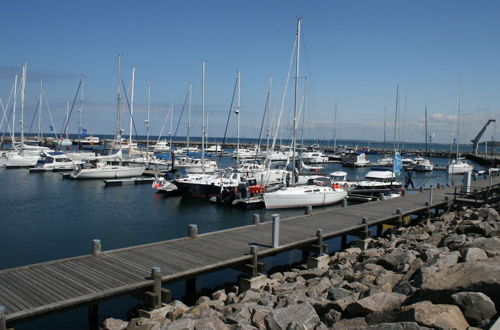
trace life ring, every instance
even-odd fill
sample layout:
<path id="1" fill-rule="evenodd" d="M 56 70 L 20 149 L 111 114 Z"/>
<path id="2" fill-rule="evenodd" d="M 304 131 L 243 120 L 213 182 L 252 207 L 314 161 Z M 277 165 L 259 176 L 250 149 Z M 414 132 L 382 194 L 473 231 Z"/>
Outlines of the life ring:
<path id="1" fill-rule="evenodd" d="M 339 189 L 340 187 L 341 186 L 337 184 L 333 184 L 333 188 L 335 189 Z"/>

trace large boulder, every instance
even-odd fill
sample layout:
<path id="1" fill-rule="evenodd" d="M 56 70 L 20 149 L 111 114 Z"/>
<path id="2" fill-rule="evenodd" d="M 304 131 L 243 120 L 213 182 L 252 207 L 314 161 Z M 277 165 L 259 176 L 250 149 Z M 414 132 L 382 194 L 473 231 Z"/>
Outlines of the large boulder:
<path id="1" fill-rule="evenodd" d="M 166 330 L 194 330 L 197 323 L 197 321 L 190 318 L 181 318 L 177 320 L 176 320 L 165 327 Z"/>
<path id="2" fill-rule="evenodd" d="M 422 267 L 422 274 L 421 292 L 423 297 L 437 303 L 453 303 L 451 300 L 451 294 L 463 291 L 471 291 L 482 292 L 488 295 L 499 309 L 500 303 L 500 258 L 491 258 L 487 260 L 475 261 L 460 263 L 455 265 L 437 270 L 432 267 Z"/>
<path id="3" fill-rule="evenodd" d="M 103 321 L 103 329 L 106 330 L 123 330 L 127 328 L 128 324 L 129 323 L 122 320 L 112 318 L 108 318 Z"/>
<path id="4" fill-rule="evenodd" d="M 364 317 L 357 317 L 357 318 L 349 319 L 343 319 L 336 323 L 330 328 L 333 330 L 356 330 L 363 329 L 369 325 L 367 323 Z"/>
<path id="5" fill-rule="evenodd" d="M 304 303 L 302 304 L 291 305 L 284 308 L 280 308 L 276 309 L 270 314 L 265 317 L 267 328 L 273 330 L 286 330 L 294 321 L 296 325 L 297 324 L 302 324 L 307 329 L 313 329 L 320 323 L 320 319 L 312 305 L 308 303 Z"/>
<path id="6" fill-rule="evenodd" d="M 394 323 L 383 323 L 371 325 L 367 327 L 363 328 L 360 328 L 360 330 L 431 330 L 432 328 L 421 326 L 415 322 L 396 322 Z"/>
<path id="7" fill-rule="evenodd" d="M 408 265 L 413 263 L 416 258 L 414 252 L 397 248 L 391 252 L 378 259 L 377 263 L 387 269 L 399 272 L 403 271 Z"/>
<path id="8" fill-rule="evenodd" d="M 198 320 L 195 325 L 194 330 L 228 330 L 230 329 L 228 325 L 224 324 L 220 319 L 216 318 L 206 317 L 208 318 L 203 318 Z"/>
<path id="9" fill-rule="evenodd" d="M 473 248 L 479 248 L 485 251 L 489 258 L 490 257 L 496 257 L 500 256 L 500 238 L 496 237 L 485 238 L 481 237 L 483 238 L 478 238 L 476 239 L 472 242 L 462 247 L 465 248 L 463 249 L 475 247 Z"/>
<path id="10" fill-rule="evenodd" d="M 407 297 L 404 294 L 394 293 L 379 292 L 359 300 L 348 305 L 346 309 L 349 315 L 354 316 L 364 316 L 371 313 L 376 312 L 381 312 L 396 309 L 400 307 L 403 302 Z"/>
<path id="11" fill-rule="evenodd" d="M 140 317 L 142 318 L 133 318 L 129 323 L 126 329 L 129 330 L 160 330 L 160 322 L 155 320 L 150 319 Z"/>
<path id="12" fill-rule="evenodd" d="M 465 262 L 470 261 L 483 260 L 488 259 L 488 256 L 484 250 L 480 248 L 474 247 L 469 247 L 471 248 L 467 248 L 462 251 L 462 257 Z"/>
<path id="13" fill-rule="evenodd" d="M 497 311 L 493 302 L 488 296 L 480 292 L 461 292 L 452 295 L 452 298 L 456 305 L 460 307 L 466 319 L 473 325 L 482 326 L 488 323 L 492 317 L 496 315 Z"/>
<path id="14" fill-rule="evenodd" d="M 447 329 L 466 330 L 469 326 L 460 309 L 456 305 L 433 304 L 428 301 L 418 303 L 403 307 L 401 317 L 402 321 L 416 322 L 421 325 L 441 329 Z"/>

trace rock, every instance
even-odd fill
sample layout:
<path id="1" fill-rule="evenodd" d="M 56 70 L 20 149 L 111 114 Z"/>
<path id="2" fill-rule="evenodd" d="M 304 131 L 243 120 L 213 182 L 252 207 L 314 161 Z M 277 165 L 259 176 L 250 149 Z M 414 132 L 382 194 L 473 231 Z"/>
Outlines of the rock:
<path id="1" fill-rule="evenodd" d="M 237 293 L 231 292 L 230 292 L 227 294 L 226 305 L 234 304 L 238 302 L 239 300 L 239 299 L 236 294 Z"/>
<path id="2" fill-rule="evenodd" d="M 342 315 L 343 314 L 333 309 L 331 309 L 331 310 L 324 314 L 323 319 L 324 323 L 329 327 L 331 327 L 336 323 L 340 321 Z"/>
<path id="3" fill-rule="evenodd" d="M 227 300 L 227 295 L 224 289 L 216 291 L 211 295 L 212 299 L 217 300 L 224 302 Z"/>
<path id="4" fill-rule="evenodd" d="M 169 304 L 172 306 L 172 311 L 168 312 L 166 316 L 169 319 L 173 321 L 180 317 L 181 315 L 189 309 L 189 307 L 180 301 L 179 300 L 175 300 Z"/>
<path id="5" fill-rule="evenodd" d="M 469 326 L 469 325 L 459 308 L 454 305 L 447 305 L 441 304 L 435 305 L 428 301 L 418 303 L 403 307 L 402 309 L 401 320 L 404 321 L 416 322 L 421 325 L 441 329 L 449 329 L 466 330 Z"/>
<path id="6" fill-rule="evenodd" d="M 485 251 L 480 248 L 472 247 L 465 249 L 462 254 L 462 257 L 465 262 L 469 261 L 484 260 L 488 258 L 488 257 Z"/>
<path id="7" fill-rule="evenodd" d="M 348 305 L 346 309 L 347 313 L 352 316 L 364 316 L 370 313 L 377 312 L 381 312 L 399 308 L 404 300 L 406 299 L 406 296 L 398 293 L 390 293 L 380 292 L 359 300 Z"/>
<path id="8" fill-rule="evenodd" d="M 264 330 L 266 329 L 265 318 L 265 317 L 273 312 L 273 308 L 264 306 L 260 306 L 256 305 L 255 308 L 251 318 L 251 323 L 259 329 Z"/>
<path id="9" fill-rule="evenodd" d="M 234 330 L 256 330 L 257 328 L 249 324 L 241 324 L 243 325 L 239 325 L 234 328 Z"/>
<path id="10" fill-rule="evenodd" d="M 497 311 L 493 302 L 488 296 L 482 293 L 478 292 L 461 292 L 452 295 L 452 298 L 456 305 L 460 307 L 466 319 L 473 325 L 483 326 L 488 323 L 491 318 L 496 315 Z"/>
<path id="11" fill-rule="evenodd" d="M 256 305 L 257 304 L 248 303 L 244 303 L 242 304 L 237 304 L 232 306 L 232 308 L 233 312 L 226 315 L 226 319 L 228 323 L 236 324 L 240 325 L 241 324 L 250 324 L 251 320 L 252 314 Z"/>
<path id="12" fill-rule="evenodd" d="M 284 272 L 283 275 L 283 280 L 286 281 L 291 282 L 295 280 L 298 275 L 297 273 L 293 272 Z"/>
<path id="13" fill-rule="evenodd" d="M 281 272 L 278 272 L 271 274 L 269 277 L 274 280 L 283 281 L 284 277 L 284 276 Z"/>
<path id="14" fill-rule="evenodd" d="M 435 267 L 439 269 L 444 267 L 448 267 L 457 264 L 458 260 L 461 256 L 460 252 L 456 251 L 452 251 L 450 252 L 442 252 L 438 254 L 433 256 L 425 265 L 427 267 Z"/>
<path id="15" fill-rule="evenodd" d="M 265 317 L 266 325 L 268 329 L 276 330 L 280 329 L 284 330 L 288 329 L 288 327 L 292 322 L 296 321 L 296 323 L 305 326 L 305 329 L 314 329 L 314 327 L 320 323 L 320 319 L 311 304 L 307 303 L 292 305 L 285 308 L 279 308 L 275 310 L 270 314 Z"/>
<path id="16" fill-rule="evenodd" d="M 203 318 L 197 321 L 195 325 L 194 330 L 228 330 L 230 329 L 228 325 L 224 324 L 220 319 L 207 317 L 208 318 Z"/>
<path id="17" fill-rule="evenodd" d="M 224 317 L 221 313 L 217 311 L 210 307 L 215 306 L 215 302 L 221 304 L 217 307 L 221 308 L 223 303 L 219 301 L 207 301 L 191 308 L 185 312 L 184 313 L 182 317 L 193 318 L 195 319 L 200 318 L 212 317 L 213 318 L 219 318 L 224 319 Z"/>
<path id="18" fill-rule="evenodd" d="M 444 246 L 448 247 L 451 250 L 458 250 L 459 248 L 467 243 L 467 236 L 463 234 L 460 235 L 456 234 L 451 234 L 444 238 L 443 242 Z"/>
<path id="19" fill-rule="evenodd" d="M 478 221 L 465 221 L 467 222 L 463 222 L 456 228 L 456 232 L 460 234 L 477 234 L 483 236 L 490 236 L 492 230 L 491 226 L 487 223 Z"/>
<path id="20" fill-rule="evenodd" d="M 103 329 L 106 330 L 122 330 L 127 328 L 128 324 L 129 323 L 118 319 L 110 318 L 108 318 L 103 321 Z"/>
<path id="21" fill-rule="evenodd" d="M 377 263 L 387 269 L 397 271 L 403 271 L 406 265 L 411 264 L 415 261 L 415 256 L 413 252 L 405 250 L 399 248 L 395 248 L 391 253 L 387 254 L 379 259 Z"/>
<path id="22" fill-rule="evenodd" d="M 333 330 L 354 330 L 363 329 L 367 327 L 368 325 L 363 317 L 359 317 L 357 318 L 349 319 L 345 319 L 341 320 L 333 325 L 331 328 Z"/>
<path id="23" fill-rule="evenodd" d="M 200 296 L 202 297 L 198 298 L 195 304 L 198 305 L 208 302 L 212 301 L 211 300 L 209 297 L 205 296 Z"/>
<path id="24" fill-rule="evenodd" d="M 422 272 L 421 292 L 424 298 L 432 300 L 436 302 L 452 303 L 450 294 L 463 291 L 471 291 L 482 292 L 488 295 L 495 303 L 497 307 L 500 305 L 500 258 L 490 258 L 490 259 L 478 261 L 472 261 L 461 263 L 445 268 L 439 270 L 423 267 Z"/>
<path id="25" fill-rule="evenodd" d="M 336 300 L 340 300 L 352 295 L 352 291 L 347 290 L 342 288 L 334 287 L 333 287 L 328 290 L 328 299 L 333 301 Z M 358 296 L 359 298 L 359 293 Z"/>
<path id="26" fill-rule="evenodd" d="M 198 322 L 194 320 L 189 318 L 181 318 L 169 324 L 165 329 L 166 330 L 194 330 L 197 323 Z"/>
<path id="27" fill-rule="evenodd" d="M 490 238 L 478 238 L 473 241 L 473 242 L 468 244 L 463 247 L 466 248 L 472 248 L 470 247 L 480 248 L 485 251 L 489 258 L 494 257 L 500 256 L 500 238 L 496 237 L 492 237 Z"/>
<path id="28" fill-rule="evenodd" d="M 430 237 L 426 242 L 435 246 L 440 246 L 442 243 L 445 236 L 443 233 L 439 233 L 432 233 Z"/>
<path id="29" fill-rule="evenodd" d="M 402 274 L 398 274 L 391 272 L 387 272 L 386 274 L 382 274 L 377 277 L 375 283 L 377 285 L 381 286 L 387 283 L 389 284 L 391 288 L 392 288 L 401 281 L 401 280 L 403 276 Z"/>
<path id="30" fill-rule="evenodd" d="M 305 280 L 307 281 L 308 279 L 317 278 L 321 277 L 327 270 L 322 270 L 318 268 L 313 268 L 315 269 L 309 269 L 300 271 L 297 276 L 301 276 Z"/>
<path id="31" fill-rule="evenodd" d="M 448 212 L 440 216 L 441 220 L 444 222 L 450 222 L 454 220 L 456 216 L 454 212 Z"/>
<path id="32" fill-rule="evenodd" d="M 331 282 L 328 278 L 324 277 L 322 277 L 317 284 L 308 287 L 311 289 L 315 291 L 318 296 L 319 296 L 328 291 L 332 286 Z"/>
<path id="33" fill-rule="evenodd" d="M 129 330 L 160 330 L 160 322 L 158 321 L 145 318 L 135 318 L 131 320 L 130 321 L 126 329 Z"/>
<path id="34" fill-rule="evenodd" d="M 397 322 L 395 323 L 381 323 L 373 325 L 371 325 L 365 328 L 362 329 L 364 330 L 431 330 L 432 328 L 421 326 L 415 322 Z"/>
<path id="35" fill-rule="evenodd" d="M 246 291 L 241 295 L 241 297 L 239 301 L 240 303 L 251 302 L 258 302 L 261 298 L 261 296 L 258 290 L 251 289 Z"/>

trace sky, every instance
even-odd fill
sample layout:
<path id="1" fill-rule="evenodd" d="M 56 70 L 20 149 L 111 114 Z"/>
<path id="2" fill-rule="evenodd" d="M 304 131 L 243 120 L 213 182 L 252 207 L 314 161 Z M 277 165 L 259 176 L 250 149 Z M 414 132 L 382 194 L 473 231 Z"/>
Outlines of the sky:
<path id="1" fill-rule="evenodd" d="M 159 135 L 169 108 L 173 105 L 174 131 L 190 84 L 193 84 L 191 123 L 191 136 L 201 136 L 201 62 L 206 59 L 205 100 L 209 138 L 222 137 L 230 107 L 237 70 L 241 71 L 241 90 L 240 135 L 244 137 L 258 137 L 265 108 L 270 76 L 272 81 L 269 123 L 270 131 L 276 131 L 271 118 L 277 118 L 284 98 L 283 117 L 278 136 L 289 138 L 293 113 L 294 79 L 289 78 L 286 95 L 284 91 L 295 38 L 297 16 L 302 20 L 298 101 L 300 114 L 298 135 L 313 139 L 333 139 L 334 133 L 338 139 L 384 140 L 384 123 L 387 141 L 393 140 L 397 87 L 399 91 L 398 139 L 406 141 L 424 142 L 424 107 L 428 108 L 428 134 L 437 142 L 448 143 L 456 126 L 460 75 L 462 83 L 459 142 L 466 143 L 475 136 L 488 119 L 497 119 L 500 112 L 500 26 L 498 1 L 424 0 L 331 1 L 267 0 L 243 1 L 234 0 L 206 1 L 125 1 L 2 0 L 0 4 L 0 95 L 3 105 L 7 105 L 15 75 L 21 73 L 22 64 L 28 63 L 25 108 L 25 130 L 38 130 L 36 121 L 31 125 L 43 80 L 44 92 L 56 130 L 60 131 L 64 120 L 67 100 L 73 101 L 81 76 L 85 76 L 83 95 L 83 127 L 94 134 L 114 134 L 116 126 L 116 98 L 118 79 L 117 56 L 121 53 L 122 71 L 125 86 L 130 86 L 132 66 L 136 68 L 135 85 L 134 120 L 138 134 L 146 134 L 147 86 L 151 86 L 150 135 Z M 42 127 L 47 133 L 51 122 L 45 105 L 42 109 Z M 70 117 L 69 132 L 77 133 L 78 115 L 76 109 Z M 237 122 L 233 111 L 228 131 L 229 136 L 236 136 Z M 123 108 L 122 129 L 128 134 L 128 109 Z M 483 139 L 496 139 L 496 124 L 486 131 Z M 176 134 L 186 134 L 187 109 Z M 163 135 L 171 131 L 168 120 Z M 338 107 L 335 125 L 334 105 Z"/>

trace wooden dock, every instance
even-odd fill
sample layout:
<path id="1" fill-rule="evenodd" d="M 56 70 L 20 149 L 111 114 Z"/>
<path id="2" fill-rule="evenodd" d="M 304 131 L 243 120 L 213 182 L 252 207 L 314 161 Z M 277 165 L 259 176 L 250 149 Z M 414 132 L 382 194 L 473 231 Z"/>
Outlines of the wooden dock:
<path id="1" fill-rule="evenodd" d="M 402 217 L 407 215 L 428 214 L 432 210 L 445 209 L 454 202 L 458 202 L 460 196 L 454 195 L 456 187 L 446 187 L 407 195 L 403 197 L 323 211 L 315 211 L 311 214 L 279 220 L 279 242 L 273 242 L 272 230 L 273 222 L 259 223 L 257 216 L 254 224 L 210 233 L 198 234 L 196 225 L 190 225 L 187 237 L 115 250 L 101 252 L 101 242 L 94 241 L 90 255 L 46 262 L 9 269 L 0 270 L 0 305 L 5 306 L 6 312 L 4 316 L 7 324 L 29 318 L 87 303 L 95 304 L 104 299 L 141 290 L 146 291 L 156 284 L 151 274 L 153 267 L 160 267 L 161 273 L 155 268 L 157 289 L 160 277 L 163 284 L 178 279 L 188 279 L 200 274 L 228 267 L 235 267 L 249 263 L 253 257 L 249 252 L 252 245 L 257 246 L 257 257 L 262 257 L 297 248 L 307 247 L 318 243 L 316 229 L 323 229 L 321 240 L 336 237 L 346 238 L 348 234 L 359 236 L 371 226 L 393 223 L 400 224 Z M 490 197 L 497 196 L 498 186 L 491 187 L 500 183 L 500 176 L 472 181 L 473 188 Z M 273 248 L 273 243 L 278 243 L 278 247 Z M 432 194 L 432 200 L 429 205 L 429 199 Z"/>

